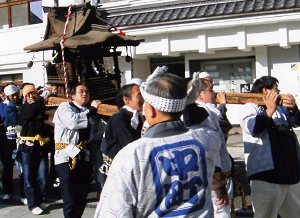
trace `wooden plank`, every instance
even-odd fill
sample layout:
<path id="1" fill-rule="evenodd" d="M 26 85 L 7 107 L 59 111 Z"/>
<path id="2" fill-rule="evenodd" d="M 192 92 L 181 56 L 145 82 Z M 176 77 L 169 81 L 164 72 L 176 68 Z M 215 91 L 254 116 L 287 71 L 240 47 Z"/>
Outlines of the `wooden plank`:
<path id="1" fill-rule="evenodd" d="M 118 107 L 115 105 L 106 104 L 102 103 L 103 104 L 100 104 L 97 110 L 97 113 L 101 115 L 110 116 L 111 116 L 115 113 L 119 111 Z M 57 97 L 49 97 L 48 100 L 48 105 L 47 103 L 46 107 L 57 107 L 60 103 L 68 101 L 66 100 L 68 99 Z"/>
<path id="2" fill-rule="evenodd" d="M 97 114 L 99 114 L 107 116 L 112 116 L 113 114 L 118 112 L 119 110 L 117 106 L 108 104 L 100 104 L 97 110 Z"/>
<path id="3" fill-rule="evenodd" d="M 265 104 L 263 100 L 264 94 L 258 93 L 240 93 L 228 92 L 230 93 L 225 93 L 226 98 L 226 102 L 229 104 L 242 104 L 249 103 L 249 102 L 261 105 L 263 105 Z M 216 99 L 217 103 L 219 103 L 218 98 Z"/>
<path id="4" fill-rule="evenodd" d="M 264 94 L 260 93 L 243 93 L 227 92 L 229 93 L 225 93 L 226 99 L 227 104 L 239 104 L 254 103 L 260 105 L 265 105 L 265 103 L 263 99 L 265 96 Z M 281 105 L 288 107 L 291 107 L 291 105 L 287 105 L 284 101 L 285 100 L 287 95 L 283 94 L 280 94 L 278 104 Z M 218 98 L 216 98 L 216 103 L 218 104 L 220 103 Z"/>

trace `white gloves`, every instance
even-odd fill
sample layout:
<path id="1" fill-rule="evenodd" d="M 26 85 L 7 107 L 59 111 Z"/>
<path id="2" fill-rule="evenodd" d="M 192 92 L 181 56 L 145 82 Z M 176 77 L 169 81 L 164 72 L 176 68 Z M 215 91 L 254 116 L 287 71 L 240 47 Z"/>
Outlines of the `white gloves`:
<path id="1" fill-rule="evenodd" d="M 146 80 L 146 83 L 150 82 L 153 78 L 163 73 L 167 72 L 168 68 L 169 67 L 165 66 L 160 67 L 158 66 L 153 72 L 151 75 L 150 74 Z"/>
<path id="2" fill-rule="evenodd" d="M 195 102 L 199 95 L 200 90 L 201 86 L 201 79 L 199 77 L 200 72 L 194 72 L 193 74 L 193 78 L 190 82 L 191 86 L 187 91 L 187 96 L 186 105 L 187 105 L 191 104 Z"/>

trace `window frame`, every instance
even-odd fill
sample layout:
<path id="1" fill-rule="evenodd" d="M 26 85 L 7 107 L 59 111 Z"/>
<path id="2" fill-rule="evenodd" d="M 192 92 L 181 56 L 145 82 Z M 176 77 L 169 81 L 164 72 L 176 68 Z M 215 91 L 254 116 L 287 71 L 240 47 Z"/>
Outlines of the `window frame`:
<path id="1" fill-rule="evenodd" d="M 27 14 L 28 24 L 30 24 L 30 3 L 32 2 L 36 2 L 41 1 L 43 0 L 7 0 L 4 2 L 0 2 L 0 8 L 7 8 L 8 18 L 8 23 L 7 23 L 9 28 L 12 28 L 12 7 L 16 5 L 25 4 L 27 4 Z"/>

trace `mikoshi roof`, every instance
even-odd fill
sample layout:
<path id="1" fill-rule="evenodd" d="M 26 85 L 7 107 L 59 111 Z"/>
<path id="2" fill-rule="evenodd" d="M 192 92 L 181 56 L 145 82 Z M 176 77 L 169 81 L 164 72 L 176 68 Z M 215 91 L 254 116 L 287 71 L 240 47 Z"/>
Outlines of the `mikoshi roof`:
<path id="1" fill-rule="evenodd" d="M 64 44 L 64 48 L 71 49 L 89 48 L 90 47 L 94 49 L 96 45 L 99 49 L 104 48 L 124 46 L 136 46 L 145 40 L 134 36 L 129 36 L 122 34 L 114 33 L 110 31 L 111 27 L 106 25 L 105 21 L 98 16 L 97 15 L 94 7 L 89 5 L 81 5 L 73 8 L 73 12 L 70 17 L 68 28 L 66 32 Z M 55 49 L 59 49 L 61 40 L 65 26 L 66 19 L 66 15 L 68 8 L 51 8 L 48 14 L 48 20 L 44 37 L 44 40 L 25 47 L 24 50 L 32 52 Z"/>

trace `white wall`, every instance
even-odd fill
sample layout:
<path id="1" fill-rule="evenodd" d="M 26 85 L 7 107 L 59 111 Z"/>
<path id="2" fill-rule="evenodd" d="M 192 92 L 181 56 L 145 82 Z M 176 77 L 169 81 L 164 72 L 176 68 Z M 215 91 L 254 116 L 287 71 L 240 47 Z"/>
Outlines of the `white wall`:
<path id="1" fill-rule="evenodd" d="M 58 0 L 58 5 L 61 7 L 65 7 L 71 5 L 69 4 L 74 4 L 78 5 L 79 4 L 83 4 L 85 1 L 83 0 Z M 42 0 L 42 5 L 45 7 L 54 7 L 54 0 Z M 86 0 L 87 1 L 85 2 L 90 2 L 90 1 Z M 92 0 L 91 3 L 92 2 L 93 2 Z"/>
<path id="2" fill-rule="evenodd" d="M 0 55 L 0 75 L 19 73 L 23 73 L 23 82 L 33 82 L 36 86 L 43 85 L 45 81 L 44 77 L 44 72 L 43 61 L 51 60 L 51 51 L 29 53 L 24 51 L 24 47 L 29 45 L 43 40 L 46 24 L 37 24 L 35 25 L 30 25 L 0 30 L 0 48 L 1 46 Z M 32 68 L 27 68 L 27 62 L 33 59 L 33 64 Z"/>
<path id="3" fill-rule="evenodd" d="M 26 53 L 23 48 L 31 44 L 41 41 L 43 36 L 44 36 L 45 26 L 44 24 L 38 24 L 34 25 L 30 25 L 0 30 L 0 45 L 1 49 L 0 56 L 1 56 L 0 61 L 0 65 L 11 63 L 23 62 L 27 62 L 32 56 L 32 54 Z"/>
<path id="4" fill-rule="evenodd" d="M 267 76 L 269 73 L 268 55 L 268 50 L 266 46 L 262 46 L 264 47 L 259 47 L 255 48 L 255 53 L 256 61 L 255 66 L 256 64 L 256 73 L 255 77 L 256 79 L 261 77 L 263 76 Z"/>
<path id="5" fill-rule="evenodd" d="M 299 76 L 300 61 L 299 54 L 299 46 L 293 46 L 289 49 L 285 49 L 278 47 L 268 47 L 269 67 L 272 76 L 276 77 L 279 81 L 279 88 L 281 91 L 281 93 L 288 93 L 293 94 L 296 98 L 298 104 L 300 103 L 299 92 L 299 85 L 300 87 Z"/>
<path id="6" fill-rule="evenodd" d="M 134 71 L 132 76 L 135 77 L 137 77 L 145 81 L 150 74 L 151 74 L 150 69 L 150 63 L 149 59 L 134 59 L 133 62 Z"/>
<path id="7" fill-rule="evenodd" d="M 237 49 L 243 51 L 250 51 L 256 48 L 262 47 L 277 46 L 288 49 L 291 45 L 300 43 L 299 32 L 300 34 L 300 23 L 299 25 L 300 14 L 295 13 L 278 16 L 273 15 L 273 19 L 269 16 L 262 16 L 255 18 L 248 19 L 244 18 L 242 19 L 222 20 L 223 23 L 216 21 L 205 21 L 197 23 L 187 23 L 184 25 L 164 25 L 146 28 L 132 29 L 125 30 L 128 35 L 135 35 L 145 39 L 136 49 L 137 58 L 140 55 L 171 55 L 174 53 L 185 52 L 213 53 L 217 50 L 226 50 Z"/>
<path id="8" fill-rule="evenodd" d="M 122 86 L 129 83 L 130 82 L 132 78 L 139 78 L 145 81 L 146 79 L 150 74 L 150 63 L 148 59 L 134 59 L 132 63 L 130 62 L 126 62 L 124 57 L 118 57 L 120 69 L 122 73 L 121 78 L 121 86 Z M 133 63 L 133 67 L 134 71 L 133 72 L 131 71 L 132 65 Z"/>

